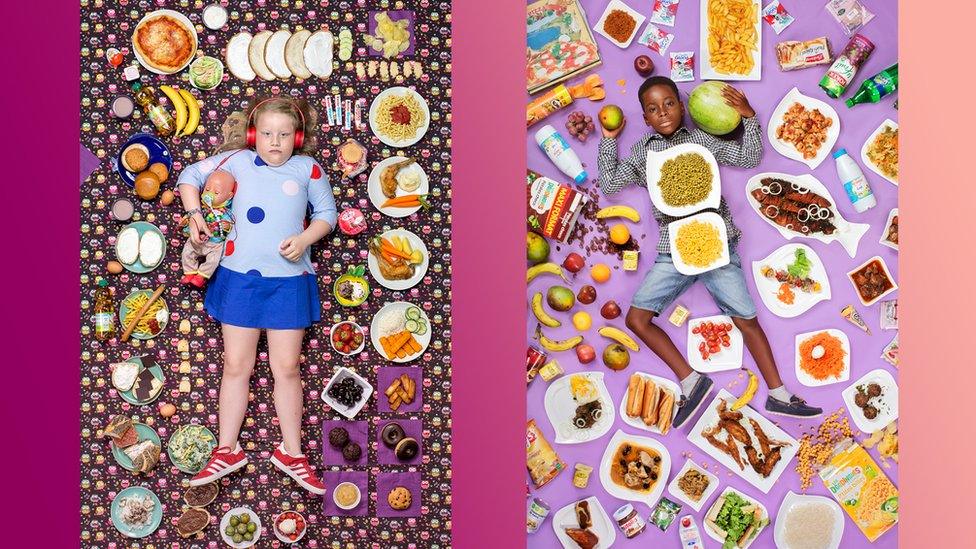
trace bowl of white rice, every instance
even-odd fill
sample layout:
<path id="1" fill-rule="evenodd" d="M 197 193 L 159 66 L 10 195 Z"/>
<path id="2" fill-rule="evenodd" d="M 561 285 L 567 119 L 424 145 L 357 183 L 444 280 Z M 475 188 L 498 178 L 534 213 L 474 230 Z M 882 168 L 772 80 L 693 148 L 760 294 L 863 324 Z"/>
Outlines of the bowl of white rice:
<path id="1" fill-rule="evenodd" d="M 838 549 L 844 530 L 844 518 L 842 510 L 834 500 L 821 496 L 801 495 L 790 491 L 786 495 L 775 520 L 774 540 L 778 549 Z"/>

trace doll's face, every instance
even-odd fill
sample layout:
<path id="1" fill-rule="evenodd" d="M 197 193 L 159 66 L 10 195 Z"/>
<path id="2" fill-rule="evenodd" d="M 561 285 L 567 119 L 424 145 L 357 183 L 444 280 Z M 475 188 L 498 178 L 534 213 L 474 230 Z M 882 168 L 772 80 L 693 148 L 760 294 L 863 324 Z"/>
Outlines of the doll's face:
<path id="1" fill-rule="evenodd" d="M 296 127 L 294 119 L 285 113 L 275 112 L 265 112 L 258 115 L 255 125 L 256 131 L 256 151 L 263 161 L 271 166 L 281 166 L 290 158 L 294 151 L 294 138 Z"/>
<path id="2" fill-rule="evenodd" d="M 208 176 L 201 199 L 207 205 L 213 207 L 219 207 L 226 203 L 234 194 L 236 190 L 236 181 L 231 173 L 223 170 L 216 170 Z"/>

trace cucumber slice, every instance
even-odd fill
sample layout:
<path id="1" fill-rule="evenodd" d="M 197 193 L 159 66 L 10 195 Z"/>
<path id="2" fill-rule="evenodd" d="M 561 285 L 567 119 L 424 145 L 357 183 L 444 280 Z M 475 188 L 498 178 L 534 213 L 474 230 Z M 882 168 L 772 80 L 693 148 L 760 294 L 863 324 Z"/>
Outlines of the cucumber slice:
<path id="1" fill-rule="evenodd" d="M 414 332 L 412 332 L 416 334 L 414 335 L 423 335 L 427 333 L 428 329 L 428 325 L 425 323 L 418 323 L 418 329 Z"/>
<path id="2" fill-rule="evenodd" d="M 421 313 L 420 309 L 415 306 L 411 306 L 406 310 L 405 315 L 407 319 L 412 320 L 417 320 L 421 319 Z"/>
<path id="3" fill-rule="evenodd" d="M 420 326 L 416 320 L 410 319 L 405 324 L 405 329 L 412 333 L 417 333 Z"/>

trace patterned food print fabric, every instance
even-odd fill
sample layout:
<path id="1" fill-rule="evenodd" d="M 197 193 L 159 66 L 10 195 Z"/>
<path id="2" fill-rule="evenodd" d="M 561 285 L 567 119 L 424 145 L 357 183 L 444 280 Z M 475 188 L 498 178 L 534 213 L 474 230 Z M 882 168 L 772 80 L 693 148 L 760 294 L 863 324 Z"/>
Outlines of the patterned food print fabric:
<path id="1" fill-rule="evenodd" d="M 203 1 L 81 1 L 81 141 L 101 162 L 80 188 L 81 336 L 81 547 L 222 547 L 219 520 L 228 510 L 244 505 L 256 511 L 265 527 L 256 547 L 282 547 L 271 528 L 274 516 L 285 509 L 303 513 L 310 529 L 298 546 L 339 548 L 360 547 L 449 547 L 451 542 L 450 287 L 451 4 L 427 0 L 354 2 L 278 0 L 223 1 L 230 19 L 222 31 L 211 31 L 202 25 Z M 171 76 L 154 75 L 140 66 L 142 83 L 155 87 L 166 84 L 192 91 L 201 103 L 201 125 L 191 137 L 163 139 L 175 162 L 165 189 L 174 189 L 181 168 L 210 155 L 221 141 L 221 124 L 231 112 L 243 109 L 254 94 L 278 94 L 308 99 L 319 109 L 318 149 L 313 158 L 328 171 L 338 209 L 358 208 L 366 214 L 368 230 L 352 238 L 336 230 L 312 249 L 322 300 L 322 321 L 307 332 L 301 359 L 305 404 L 302 445 L 327 485 L 328 506 L 292 482 L 268 461 L 280 437 L 274 410 L 266 344 L 262 338 L 241 442 L 251 461 L 247 468 L 224 478 L 216 501 L 208 506 L 212 522 L 201 534 L 183 540 L 174 526 L 185 506 L 182 497 L 191 475 L 180 472 L 166 456 L 166 442 L 179 426 L 198 422 L 217 432 L 217 401 L 222 365 L 220 327 L 203 310 L 203 293 L 180 285 L 180 201 L 163 207 L 159 199 L 141 202 L 113 171 L 113 158 L 131 134 L 154 131 L 149 119 L 139 111 L 126 121 L 111 115 L 112 100 L 130 94 L 121 69 L 136 62 L 129 38 L 138 20 L 155 9 L 174 9 L 191 19 L 200 40 L 197 54 L 223 58 L 226 41 L 238 31 L 329 29 L 336 37 L 343 26 L 353 31 L 354 47 L 350 62 L 339 61 L 337 40 L 334 71 L 329 79 L 243 82 L 226 73 L 217 89 L 205 93 L 191 88 L 186 70 Z M 422 369 L 422 383 L 417 383 L 420 408 L 398 413 L 377 405 L 385 387 L 376 387 L 378 373 L 390 364 L 367 343 L 364 352 L 348 358 L 332 352 L 327 331 L 334 322 L 352 320 L 367 328 L 375 312 L 390 301 L 409 301 L 423 308 L 431 322 L 432 341 L 423 355 L 408 365 Z M 384 145 L 369 132 L 326 125 L 325 95 L 369 102 L 381 91 L 396 84 L 415 88 L 430 104 L 430 127 L 422 141 L 401 151 Z M 391 291 L 370 278 L 370 298 L 360 307 L 342 308 L 333 297 L 333 282 L 352 265 L 367 265 L 367 238 L 395 228 L 408 229 L 423 239 L 430 253 L 429 269 L 421 282 L 409 290 Z M 336 146 L 351 136 L 367 146 L 369 166 L 396 154 L 415 157 L 429 176 L 431 208 L 401 219 L 383 216 L 370 203 L 367 192 L 369 169 L 349 181 L 341 181 L 334 161 Z M 367 422 L 366 462 L 355 466 L 323 461 L 323 422 L 344 419 L 321 401 L 321 394 L 336 366 L 351 366 L 377 389 L 356 419 Z M 164 286 L 170 319 L 161 336 L 148 341 L 120 341 L 117 320 L 115 338 L 101 343 L 93 335 L 94 293 L 99 276 L 108 278 L 116 309 L 129 291 Z M 355 62 L 383 59 L 371 56 L 362 37 L 374 10 L 412 10 L 413 55 L 398 58 L 421 62 L 422 78 L 371 71 L 357 76 Z M 115 259 L 114 240 L 124 224 L 111 219 L 111 204 L 122 196 L 136 203 L 135 219 L 155 223 L 166 237 L 167 251 L 162 264 L 148 274 L 107 274 L 106 263 Z M 109 443 L 95 435 L 115 414 L 125 414 L 156 429 L 164 445 L 160 463 L 148 475 L 136 477 L 115 463 Z M 153 534 L 140 540 L 127 539 L 113 527 L 109 509 L 117 492 L 134 485 L 146 486 L 158 495 L 163 507 L 163 522 Z M 137 406 L 125 402 L 111 384 L 109 364 L 139 355 L 154 356 L 167 376 L 161 397 L 151 405 Z M 411 465 L 379 465 L 377 425 L 394 418 L 421 424 L 422 457 Z M 366 513 L 336 515 L 331 493 L 340 474 L 364 480 Z M 378 483 L 420 487 L 415 516 L 387 512 L 386 492 L 377 493 Z M 106 60 L 106 49 L 115 47 L 124 54 L 123 65 L 114 69 Z M 157 409 L 162 402 L 175 404 L 177 413 L 165 420 Z"/>

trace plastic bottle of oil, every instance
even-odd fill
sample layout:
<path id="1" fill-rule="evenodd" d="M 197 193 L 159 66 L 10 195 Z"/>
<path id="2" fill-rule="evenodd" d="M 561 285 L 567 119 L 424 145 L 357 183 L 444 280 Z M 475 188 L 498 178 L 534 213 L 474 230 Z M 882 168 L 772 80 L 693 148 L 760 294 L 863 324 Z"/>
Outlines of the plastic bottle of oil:
<path id="1" fill-rule="evenodd" d="M 105 341 L 111 338 L 115 332 L 115 311 L 111 291 L 108 287 L 108 282 L 104 279 L 100 279 L 94 296 L 95 302 L 94 310 L 95 338 L 100 341 Z"/>
<path id="2" fill-rule="evenodd" d="M 136 102 L 141 106 L 148 117 L 155 127 L 157 133 L 161 136 L 165 137 L 170 135 L 175 131 L 176 125 L 174 117 L 157 101 L 153 87 L 144 86 L 139 82 L 135 82 L 132 86 Z"/>

